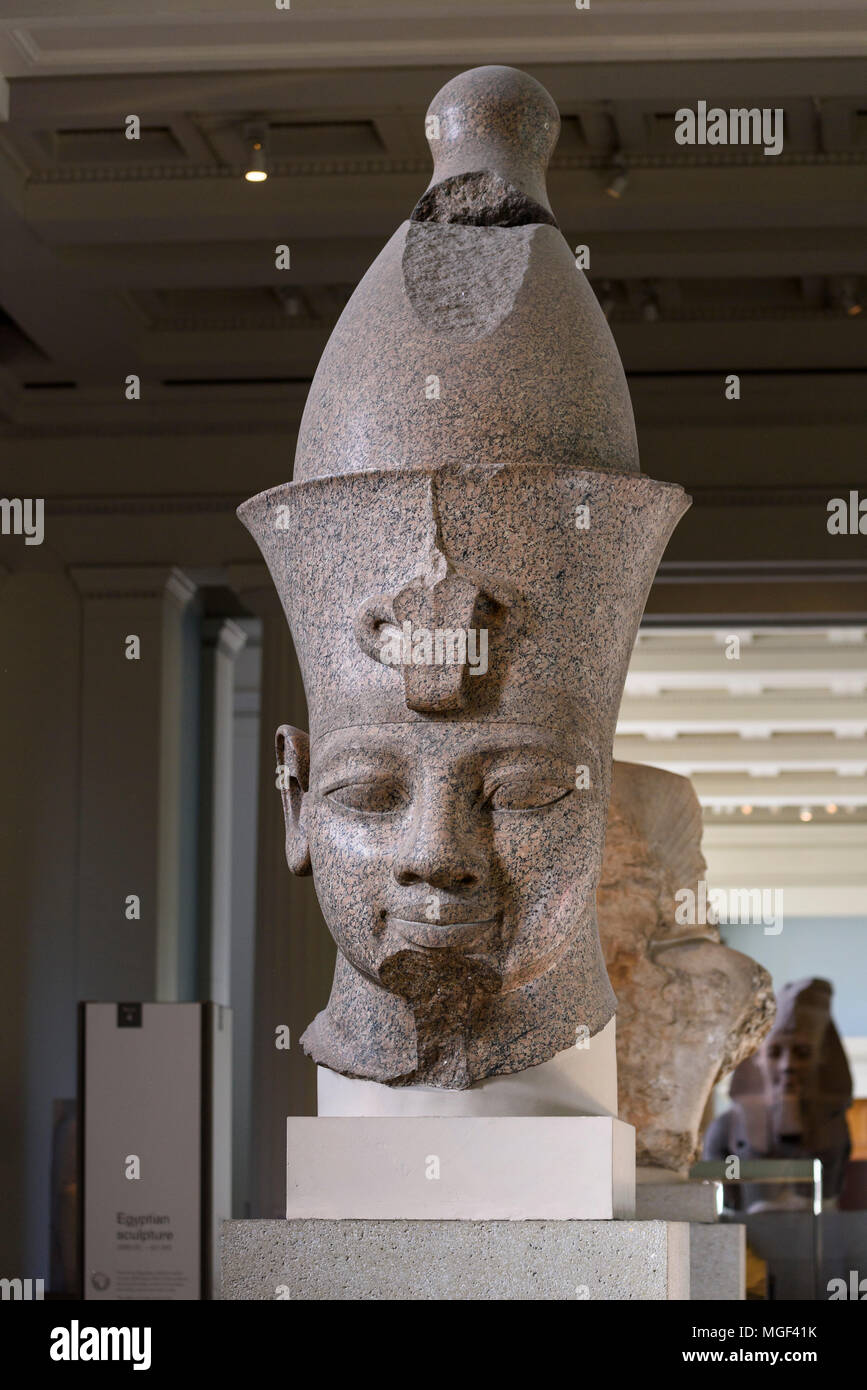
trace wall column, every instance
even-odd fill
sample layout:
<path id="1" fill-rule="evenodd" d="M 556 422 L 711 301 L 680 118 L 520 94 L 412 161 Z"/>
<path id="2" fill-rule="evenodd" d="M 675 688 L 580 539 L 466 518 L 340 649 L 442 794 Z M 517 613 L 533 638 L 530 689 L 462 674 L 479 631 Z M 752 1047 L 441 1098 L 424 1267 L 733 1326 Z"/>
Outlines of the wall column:
<path id="1" fill-rule="evenodd" d="M 80 853 L 77 996 L 84 1000 L 176 1000 L 179 996 L 179 956 L 181 932 L 194 926 L 182 859 L 182 801 L 187 768 L 196 766 L 185 704 L 195 695 L 184 680 L 185 614 L 196 588 L 180 570 L 163 566 L 102 567 L 73 567 L 69 573 L 82 596 Z M 140 917 L 134 918 L 129 898 L 138 897 Z M 128 659 L 133 639 L 138 638 L 138 657 Z"/>
<path id="2" fill-rule="evenodd" d="M 231 939 L 233 763 L 233 739 L 235 662 L 248 637 L 232 619 L 206 618 L 202 625 L 202 709 L 200 781 L 199 900 L 199 998 L 229 1005 L 232 1001 L 230 979 Z"/>

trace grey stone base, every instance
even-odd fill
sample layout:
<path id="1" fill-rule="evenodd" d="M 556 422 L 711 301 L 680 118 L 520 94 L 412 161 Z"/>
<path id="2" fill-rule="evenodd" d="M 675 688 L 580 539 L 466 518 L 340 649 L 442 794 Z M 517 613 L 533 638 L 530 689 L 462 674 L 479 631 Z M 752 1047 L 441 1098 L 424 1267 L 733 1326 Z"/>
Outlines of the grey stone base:
<path id="1" fill-rule="evenodd" d="M 718 1210 L 722 1184 L 716 1181 L 642 1180 L 640 1171 L 636 1188 L 636 1219 L 641 1220 L 657 1219 L 672 1222 L 681 1221 L 690 1222 L 690 1301 L 738 1301 L 746 1298 L 746 1242 L 734 1225 L 719 1224 Z"/>
<path id="2" fill-rule="evenodd" d="M 690 1297 L 692 1301 L 737 1301 L 746 1299 L 746 1242 L 743 1228 L 733 1224 L 714 1224 L 694 1222 L 690 1226 Z"/>
<path id="3" fill-rule="evenodd" d="M 689 1225 L 659 1221 L 477 1221 L 292 1219 L 227 1221 L 222 1227 L 222 1298 L 229 1300 L 626 1300 L 689 1300 Z"/>
<path id="4" fill-rule="evenodd" d="M 720 1182 L 694 1181 L 647 1182 L 639 1179 L 635 1191 L 635 1215 L 637 1220 L 656 1220 L 702 1222 L 714 1222 L 718 1220 L 721 1203 L 718 1196 L 722 1187 Z"/>

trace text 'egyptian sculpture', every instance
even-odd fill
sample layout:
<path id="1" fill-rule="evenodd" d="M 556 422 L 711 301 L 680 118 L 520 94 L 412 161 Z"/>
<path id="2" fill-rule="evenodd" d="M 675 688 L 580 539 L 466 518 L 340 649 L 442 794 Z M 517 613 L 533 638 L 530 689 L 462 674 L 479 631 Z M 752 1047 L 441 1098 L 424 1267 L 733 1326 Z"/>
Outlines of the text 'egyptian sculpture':
<path id="1" fill-rule="evenodd" d="M 350 1077 L 455 1088 L 538 1064 L 605 1027 L 615 1007 L 598 942 L 595 896 L 605 830 L 614 726 L 635 633 L 660 556 L 688 501 L 681 488 L 640 477 L 632 410 L 622 368 L 607 323 L 548 206 L 544 172 L 560 128 L 556 106 L 537 81 L 512 69 L 488 66 L 453 79 L 433 100 L 426 123 L 436 163 L 432 184 L 360 283 L 329 339 L 309 394 L 299 434 L 293 481 L 251 498 L 238 512 L 261 548 L 281 598 L 299 657 L 309 708 L 310 736 L 285 726 L 278 733 L 278 761 L 289 770 L 285 799 L 287 862 L 296 873 L 310 871 L 338 952 L 332 997 L 301 1039 L 314 1061 Z"/>

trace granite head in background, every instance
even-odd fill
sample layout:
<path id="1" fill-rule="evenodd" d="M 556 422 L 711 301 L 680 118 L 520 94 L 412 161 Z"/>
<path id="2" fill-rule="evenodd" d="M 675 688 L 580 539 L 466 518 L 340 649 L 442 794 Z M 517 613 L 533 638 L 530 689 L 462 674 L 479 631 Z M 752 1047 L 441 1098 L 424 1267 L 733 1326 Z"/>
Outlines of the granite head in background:
<path id="1" fill-rule="evenodd" d="M 523 72 L 495 67 L 466 72 L 449 83 L 432 102 L 426 126 L 435 158 L 433 182 L 363 279 L 332 334 L 312 384 L 299 435 L 293 480 L 250 499 L 238 511 L 265 556 L 293 633 L 308 701 L 311 736 L 285 726 L 278 733 L 289 867 L 313 872 L 320 903 L 339 950 L 332 996 L 301 1040 L 315 1061 L 336 1071 L 392 1084 L 455 1087 L 541 1063 L 607 1023 L 615 1008 L 597 937 L 595 898 L 605 828 L 614 726 L 635 634 L 659 558 L 688 500 L 680 488 L 641 477 L 626 381 L 608 326 L 550 211 L 543 174 L 560 122 L 549 94 Z"/>
<path id="2" fill-rule="evenodd" d="M 742 1062 L 733 1076 L 730 1088 L 731 1108 L 713 1122 L 705 1142 L 705 1157 L 716 1158 L 722 1149 L 745 1159 L 772 1158 L 820 1158 L 823 1165 L 823 1201 L 833 1203 L 839 1195 L 852 1146 L 845 1113 L 852 1101 L 853 1085 L 847 1057 L 831 1014 L 832 986 L 827 979 L 807 978 L 784 985 L 778 994 L 776 1021 L 756 1054 Z M 749 1210 L 810 1208 L 813 1197 L 810 1185 L 768 1186 L 747 1190 L 744 1200 Z"/>

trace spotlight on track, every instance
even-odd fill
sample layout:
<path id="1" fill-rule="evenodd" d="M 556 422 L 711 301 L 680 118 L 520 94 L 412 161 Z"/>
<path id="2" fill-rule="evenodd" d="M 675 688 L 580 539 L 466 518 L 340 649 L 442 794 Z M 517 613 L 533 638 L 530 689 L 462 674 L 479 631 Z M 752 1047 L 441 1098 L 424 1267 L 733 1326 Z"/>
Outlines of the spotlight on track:
<path id="1" fill-rule="evenodd" d="M 251 183 L 264 182 L 268 177 L 265 147 L 265 132 L 264 127 L 252 127 L 246 132 L 248 148 L 244 179 Z"/>
<path id="2" fill-rule="evenodd" d="M 851 318 L 856 317 L 863 313 L 865 307 L 863 294 L 859 294 L 857 281 L 852 277 L 831 279 L 828 290 L 828 305 L 831 310 Z"/>
<path id="3" fill-rule="evenodd" d="M 857 295 L 855 283 L 851 280 L 845 280 L 841 286 L 840 299 L 840 307 L 848 317 L 855 317 L 861 314 L 864 307 Z"/>
<path id="4" fill-rule="evenodd" d="M 628 172 L 622 161 L 616 161 L 614 171 L 605 191 L 608 196 L 615 200 L 619 200 L 625 192 L 628 184 Z"/>
<path id="5" fill-rule="evenodd" d="M 655 292 L 652 288 L 648 288 L 644 293 L 642 299 L 641 311 L 642 317 L 645 322 L 652 323 L 657 322 L 660 316 L 660 309 L 658 299 Z"/>

